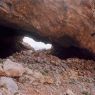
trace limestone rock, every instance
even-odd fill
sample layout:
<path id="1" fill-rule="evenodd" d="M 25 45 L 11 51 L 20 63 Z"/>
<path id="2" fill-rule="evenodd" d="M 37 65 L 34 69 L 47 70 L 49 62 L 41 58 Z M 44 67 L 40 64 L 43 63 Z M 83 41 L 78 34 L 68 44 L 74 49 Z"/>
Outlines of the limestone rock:
<path id="1" fill-rule="evenodd" d="M 6 75 L 9 76 L 14 77 L 18 77 L 22 76 L 22 75 L 25 71 L 23 66 L 21 64 L 14 62 L 10 61 L 12 60 L 7 59 L 4 63 L 3 68 L 4 70 Z"/>
<path id="2" fill-rule="evenodd" d="M 9 59 L 5 59 L 7 60 L 5 61 L 1 64 L 0 65 L 0 76 L 5 76 L 14 77 L 18 77 L 22 76 L 25 71 L 24 67 L 19 63 L 14 62 Z"/>
<path id="3" fill-rule="evenodd" d="M 77 95 L 73 93 L 72 90 L 68 89 L 66 95 Z"/>
<path id="4" fill-rule="evenodd" d="M 0 95 L 14 95 L 7 90 L 8 89 L 3 88 L 1 89 L 0 90 Z"/>
<path id="5" fill-rule="evenodd" d="M 3 71 L 3 66 L 4 65 L 0 64 L 0 76 L 4 76 L 5 74 L 4 69 Z"/>
<path id="6" fill-rule="evenodd" d="M 1 93 L 0 91 L 0 95 L 4 95 Z"/>
<path id="7" fill-rule="evenodd" d="M 18 92 L 18 87 L 15 81 L 11 78 L 5 77 L 1 77 L 0 80 L 0 87 L 2 87 L 8 90 L 7 92 L 9 92 L 13 94 L 16 94 L 14 93 Z M 8 93 L 7 95 L 9 95 Z M 3 92 L 4 92 L 4 91 L 3 90 Z"/>

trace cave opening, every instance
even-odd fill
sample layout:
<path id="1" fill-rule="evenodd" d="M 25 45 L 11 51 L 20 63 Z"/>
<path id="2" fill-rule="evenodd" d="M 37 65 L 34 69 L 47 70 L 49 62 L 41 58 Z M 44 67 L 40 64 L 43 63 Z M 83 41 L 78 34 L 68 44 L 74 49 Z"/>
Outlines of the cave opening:
<path id="1" fill-rule="evenodd" d="M 41 41 L 37 41 L 32 38 L 28 37 L 24 37 L 23 40 L 23 42 L 28 43 L 35 51 L 40 50 L 48 50 L 52 48 L 52 44 L 48 43 L 45 43 Z"/>
<path id="2" fill-rule="evenodd" d="M 94 57 L 95 59 L 95 56 L 87 50 L 86 49 L 82 49 L 77 47 L 61 48 L 54 49 L 56 48 L 51 45 L 53 44 L 46 44 L 43 42 L 38 42 L 31 38 L 20 34 L 20 32 L 17 32 L 17 30 L 10 28 L 9 28 L 5 26 L 0 25 L 0 58 L 5 58 L 12 55 L 13 54 L 17 52 L 19 52 L 24 49 L 27 49 L 23 46 L 22 42 L 28 43 L 31 47 L 32 48 L 36 51 L 37 50 L 49 50 L 47 49 L 51 50 L 51 54 L 58 57 L 62 59 L 73 58 L 89 59 L 92 59 L 95 60 Z"/>
<path id="3" fill-rule="evenodd" d="M 38 42 L 33 39 L 28 37 L 24 37 L 23 41 L 26 43 L 28 43 L 35 51 L 38 50 L 50 50 L 51 52 L 49 53 L 60 58 L 61 59 L 76 58 L 84 59 L 91 60 L 95 60 L 94 58 L 95 58 L 94 54 L 93 54 L 86 49 L 77 47 L 76 46 L 72 46 L 67 48 L 66 47 L 64 48 L 60 47 L 56 48 L 52 46 L 54 45 L 50 44 L 46 44 L 43 42 Z"/>

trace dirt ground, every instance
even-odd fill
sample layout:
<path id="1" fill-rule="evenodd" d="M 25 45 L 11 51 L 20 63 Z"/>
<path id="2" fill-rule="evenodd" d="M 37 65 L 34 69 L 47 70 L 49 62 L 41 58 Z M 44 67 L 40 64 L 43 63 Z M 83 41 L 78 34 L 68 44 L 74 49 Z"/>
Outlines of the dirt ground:
<path id="1" fill-rule="evenodd" d="M 20 63 L 27 69 L 25 73 L 20 77 L 16 78 L 14 78 L 17 84 L 19 89 L 19 93 L 15 93 L 15 95 L 95 95 L 95 61 L 91 60 L 75 58 L 69 58 L 65 60 L 63 59 L 61 59 L 55 56 L 50 54 L 49 52 L 45 51 L 40 51 L 32 52 L 32 50 L 26 50 L 28 51 L 23 51 L 19 53 L 16 53 L 11 56 L 6 59 L 8 59 L 12 60 L 14 62 Z"/>

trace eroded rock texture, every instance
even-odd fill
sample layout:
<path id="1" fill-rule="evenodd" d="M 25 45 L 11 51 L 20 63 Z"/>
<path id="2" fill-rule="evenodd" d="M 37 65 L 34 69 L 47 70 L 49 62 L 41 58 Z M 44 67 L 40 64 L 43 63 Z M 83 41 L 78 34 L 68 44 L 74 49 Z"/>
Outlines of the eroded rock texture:
<path id="1" fill-rule="evenodd" d="M 39 38 L 43 40 L 44 41 L 48 41 L 55 45 L 53 46 L 64 48 L 62 47 L 67 47 L 70 45 L 78 46 L 78 47 L 87 49 L 91 52 L 95 53 L 95 43 L 94 39 L 95 25 L 95 0 L 0 0 L 0 23 L 5 26 L 12 27 L 16 29 L 22 29 L 28 32 L 25 33 L 24 31 L 23 34 L 28 34 L 35 37 L 35 38 Z M 2 31 L 1 32 L 2 34 Z"/>

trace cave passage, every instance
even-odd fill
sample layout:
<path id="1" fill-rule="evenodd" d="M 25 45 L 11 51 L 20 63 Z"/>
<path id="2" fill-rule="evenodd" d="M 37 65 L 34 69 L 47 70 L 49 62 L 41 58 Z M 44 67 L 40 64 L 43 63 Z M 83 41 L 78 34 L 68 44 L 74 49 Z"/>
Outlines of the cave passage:
<path id="1" fill-rule="evenodd" d="M 30 44 L 33 49 L 34 47 L 34 50 L 45 50 L 43 49 L 48 50 L 49 49 L 50 50 L 51 48 L 51 54 L 58 57 L 62 59 L 75 58 L 85 59 L 90 60 L 95 60 L 94 58 L 95 58 L 94 54 L 93 54 L 86 49 L 75 47 L 72 46 L 67 48 L 59 48 L 55 49 L 54 47 L 52 50 L 52 44 L 46 44 L 43 42 L 38 42 L 33 39 L 28 37 L 24 37 L 23 41 L 29 44 L 29 46 Z"/>
<path id="2" fill-rule="evenodd" d="M 23 50 L 23 47 L 21 43 L 23 41 L 31 45 L 31 47 L 35 49 L 35 50 L 46 49 L 51 49 L 51 51 L 51 54 L 56 56 L 62 59 L 73 58 L 89 59 L 92 59 L 95 60 L 94 57 L 95 59 L 95 56 L 87 50 L 85 49 L 81 49 L 77 47 L 61 48 L 63 49 L 57 48 L 59 49 L 52 49 L 50 48 L 53 46 L 50 44 L 46 44 L 42 42 L 37 42 L 31 38 L 25 37 L 24 36 L 20 34 L 21 33 L 16 31 L 18 30 L 13 30 L 15 29 L 10 28 L 0 25 L 0 58 L 5 58 L 12 55 L 13 54 L 17 52 L 21 52 L 19 51 Z"/>

